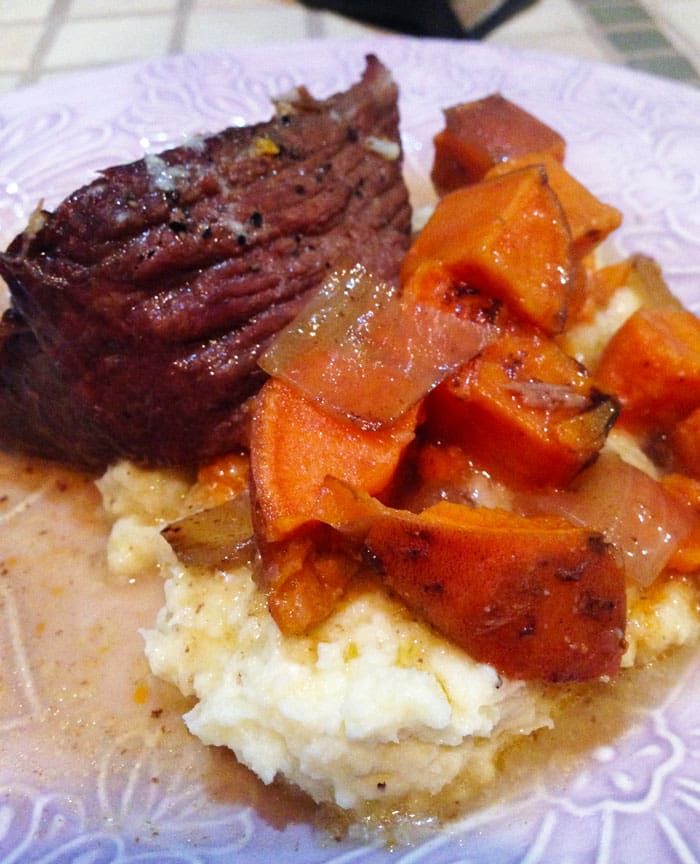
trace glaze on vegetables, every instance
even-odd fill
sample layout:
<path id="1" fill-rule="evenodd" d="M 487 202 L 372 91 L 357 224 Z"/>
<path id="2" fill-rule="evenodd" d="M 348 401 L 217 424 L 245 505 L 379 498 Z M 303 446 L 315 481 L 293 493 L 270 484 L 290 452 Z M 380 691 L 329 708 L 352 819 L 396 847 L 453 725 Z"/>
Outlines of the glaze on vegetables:
<path id="1" fill-rule="evenodd" d="M 335 290 L 320 294 L 269 350 L 263 365 L 271 376 L 255 402 L 250 444 L 253 522 L 270 609 L 283 633 L 305 634 L 331 614 L 351 584 L 379 583 L 446 638 L 511 678 L 573 682 L 616 674 L 624 648 L 626 592 L 632 583 L 643 589 L 675 567 L 691 567 L 700 540 L 698 499 L 687 493 L 692 476 L 665 490 L 663 476 L 668 470 L 696 472 L 700 403 L 700 325 L 692 314 L 677 309 L 654 264 L 641 257 L 599 269 L 592 252 L 619 225 L 620 212 L 598 199 L 562 167 L 565 145 L 559 135 L 500 96 L 448 110 L 446 129 L 437 136 L 433 176 L 442 199 L 404 258 L 399 289 L 349 267 L 334 273 Z M 590 319 L 621 286 L 630 286 L 637 278 L 640 310 L 619 330 L 601 356 L 591 355 L 589 369 L 568 353 L 568 329 Z M 663 439 L 667 459 L 644 473 L 608 451 L 607 438 L 618 417 L 640 446 Z M 364 294 L 352 293 L 359 277 Z"/>
<path id="2" fill-rule="evenodd" d="M 440 195 L 481 179 L 495 166 L 532 152 L 548 153 L 561 162 L 565 154 L 565 142 L 561 135 L 519 106 L 496 93 L 481 99 L 450 107 L 444 112 L 445 126 L 434 138 L 435 156 L 431 177 L 437 191 Z"/>

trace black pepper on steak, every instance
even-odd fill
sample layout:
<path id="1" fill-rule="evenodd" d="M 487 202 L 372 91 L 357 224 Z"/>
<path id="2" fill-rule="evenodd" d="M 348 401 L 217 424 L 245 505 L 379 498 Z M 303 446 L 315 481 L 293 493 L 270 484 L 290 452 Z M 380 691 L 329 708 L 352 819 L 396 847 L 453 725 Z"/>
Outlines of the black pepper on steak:
<path id="1" fill-rule="evenodd" d="M 373 140 L 399 142 L 397 89 L 384 65 L 370 55 L 362 79 L 347 91 L 318 102 L 303 90 L 278 105 L 278 115 L 268 122 L 223 132 L 136 162 L 106 169 L 96 181 L 76 191 L 17 238 L 0 258 L 0 275 L 8 282 L 12 302 L 0 332 L 0 444 L 97 470 L 121 455 L 153 465 L 195 464 L 245 443 L 246 401 L 264 381 L 255 359 L 276 332 L 290 320 L 337 262 L 360 261 L 380 278 L 394 280 L 410 237 L 410 208 L 399 157 L 395 159 Z"/>

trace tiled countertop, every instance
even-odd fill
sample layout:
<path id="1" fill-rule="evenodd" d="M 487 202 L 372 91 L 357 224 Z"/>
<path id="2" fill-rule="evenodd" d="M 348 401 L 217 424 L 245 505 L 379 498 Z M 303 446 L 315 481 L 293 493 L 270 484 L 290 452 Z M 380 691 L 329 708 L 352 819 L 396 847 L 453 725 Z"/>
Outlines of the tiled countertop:
<path id="1" fill-rule="evenodd" d="M 248 45 L 265 41 L 296 40 L 311 37 L 348 37 L 376 33 L 377 29 L 329 12 L 311 10 L 291 0 L 0 0 L 0 93 L 63 73 L 167 54 Z M 700 0 L 537 0 L 485 36 L 489 42 L 572 54 L 581 57 L 626 65 L 696 85 L 700 84 Z"/>

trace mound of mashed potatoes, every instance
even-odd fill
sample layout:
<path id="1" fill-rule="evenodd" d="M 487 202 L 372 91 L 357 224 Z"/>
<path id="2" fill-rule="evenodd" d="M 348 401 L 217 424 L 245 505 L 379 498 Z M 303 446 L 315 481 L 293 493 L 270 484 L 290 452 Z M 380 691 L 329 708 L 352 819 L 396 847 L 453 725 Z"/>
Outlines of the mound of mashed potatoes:
<path id="1" fill-rule="evenodd" d="M 112 526 L 108 547 L 108 565 L 115 579 L 129 581 L 158 570 L 165 579 L 165 602 L 152 629 L 144 632 L 146 654 L 153 672 L 196 701 L 184 718 L 189 730 L 206 744 L 226 746 L 267 784 L 281 775 L 320 802 L 330 802 L 351 810 L 369 803 L 435 794 L 455 781 L 483 788 L 497 774 L 499 754 L 521 737 L 552 726 L 559 708 L 552 690 L 520 681 L 504 680 L 491 666 L 473 661 L 466 653 L 438 635 L 375 585 L 360 585 L 310 637 L 283 636 L 268 611 L 266 597 L 247 567 L 227 570 L 183 566 L 160 533 L 163 526 L 190 511 L 191 483 L 179 472 L 144 470 L 124 461 L 110 469 L 98 483 Z M 672 648 L 700 641 L 700 592 L 696 581 L 659 579 L 646 590 L 630 586 L 624 667 L 641 666 L 662 656 Z M 641 302 L 634 290 L 623 287 L 593 320 L 568 332 L 566 350 L 586 363 L 598 355 L 604 343 Z M 629 435 L 613 429 L 605 446 L 636 467 L 655 477 L 656 469 Z"/>
<path id="2" fill-rule="evenodd" d="M 161 527 L 184 510 L 189 486 L 185 479 L 173 472 L 143 470 L 125 462 L 112 468 L 99 482 L 106 510 L 114 520 L 107 554 L 112 575 L 127 581 L 157 568 L 165 578 L 165 602 L 154 628 L 143 633 L 151 671 L 197 701 L 184 718 L 189 730 L 206 744 L 227 746 L 266 783 L 281 775 L 321 802 L 333 802 L 343 808 L 356 808 L 367 802 L 436 793 L 456 778 L 477 785 L 487 784 L 496 772 L 498 754 L 516 739 L 552 725 L 553 705 L 539 687 L 502 679 L 492 667 L 478 663 L 410 615 L 404 606 L 372 586 L 359 589 L 310 637 L 283 637 L 269 614 L 264 593 L 256 586 L 250 569 L 218 570 L 182 566 L 160 534 Z M 674 647 L 700 639 L 697 589 L 682 581 L 667 581 L 643 595 L 631 594 L 624 666 L 644 663 Z M 644 465 L 644 457 L 625 436 L 613 434 L 609 443 L 629 460 Z"/>

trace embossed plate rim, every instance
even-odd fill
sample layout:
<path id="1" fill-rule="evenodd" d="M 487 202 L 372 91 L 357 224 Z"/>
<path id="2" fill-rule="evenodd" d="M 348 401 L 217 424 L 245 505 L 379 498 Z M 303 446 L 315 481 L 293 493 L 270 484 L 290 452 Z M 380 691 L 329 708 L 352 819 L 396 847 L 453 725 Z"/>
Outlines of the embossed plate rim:
<path id="1" fill-rule="evenodd" d="M 700 210 L 700 169 L 689 157 L 700 148 L 700 93 L 690 87 L 628 70 L 567 57 L 461 42 L 381 37 L 346 41 L 319 40 L 187 56 L 183 55 L 59 78 L 0 98 L 0 240 L 8 241 L 44 193 L 50 206 L 102 165 L 137 158 L 143 150 L 158 151 L 184 134 L 215 129 L 227 122 L 260 119 L 266 114 L 268 96 L 289 84 L 305 82 L 320 96 L 349 83 L 361 69 L 363 55 L 374 50 L 394 72 L 402 88 L 402 114 L 408 169 L 426 171 L 430 157 L 429 137 L 438 129 L 440 106 L 500 89 L 560 129 L 570 141 L 570 167 L 602 196 L 624 209 L 626 221 L 616 242 L 624 253 L 640 248 L 657 256 L 667 268 L 672 287 L 697 311 L 700 307 L 700 225 L 692 209 Z M 237 862 L 263 861 L 272 841 L 280 861 L 397 862 L 500 861 L 616 861 L 620 848 L 639 861 L 700 861 L 700 840 L 687 829 L 700 810 L 700 730 L 691 715 L 700 715 L 700 673 L 691 669 L 666 700 L 618 742 L 593 754 L 588 767 L 565 790 L 539 789 L 504 810 L 478 812 L 410 849 L 392 850 L 349 843 L 323 850 L 304 827 L 277 835 L 253 816 L 254 828 L 264 843 L 245 843 L 234 855 Z M 162 860 L 166 849 L 175 861 L 223 861 L 223 848 L 197 849 L 185 844 L 136 847 L 126 837 L 114 837 L 110 861 Z M 58 790 L 34 790 L 29 792 L 43 802 Z M 80 835 L 63 851 L 66 862 L 79 845 Z M 32 860 L 18 849 L 17 861 Z"/>

